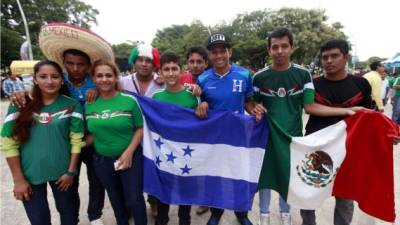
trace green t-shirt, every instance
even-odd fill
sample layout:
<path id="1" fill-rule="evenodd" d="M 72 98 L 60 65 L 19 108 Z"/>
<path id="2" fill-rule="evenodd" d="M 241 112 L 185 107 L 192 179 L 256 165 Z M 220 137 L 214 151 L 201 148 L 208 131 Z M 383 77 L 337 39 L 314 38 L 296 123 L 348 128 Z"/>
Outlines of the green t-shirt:
<path id="1" fill-rule="evenodd" d="M 274 71 L 270 66 L 256 73 L 253 78 L 254 92 L 254 100 L 261 103 L 267 110 L 267 114 L 279 124 L 281 128 L 293 136 L 302 136 L 302 112 L 304 105 L 314 102 L 314 98 L 315 92 L 310 73 L 304 68 L 298 65 L 292 64 L 287 71 Z"/>
<path id="2" fill-rule="evenodd" d="M 143 126 L 143 120 L 141 110 L 134 96 L 122 93 L 119 93 L 111 99 L 105 99 L 99 98 L 93 103 L 85 105 L 85 112 L 88 130 L 94 137 L 94 143 L 96 152 L 101 155 L 108 156 L 118 156 L 122 154 L 129 145 L 136 129 Z"/>
<path id="3" fill-rule="evenodd" d="M 158 91 L 153 94 L 152 98 L 155 99 L 165 102 L 189 108 L 195 108 L 198 106 L 199 100 L 197 97 L 193 96 L 193 94 L 186 89 L 188 88 L 184 88 L 183 90 L 176 92 L 171 92 L 166 89 L 162 89 Z"/>
<path id="4" fill-rule="evenodd" d="M 83 134 L 84 130 L 83 118 L 81 105 L 75 100 L 61 94 L 52 104 L 44 106 L 39 113 L 33 113 L 35 124 L 31 127 L 28 141 L 19 147 L 21 164 L 24 175 L 29 182 L 35 185 L 58 179 L 62 175 L 68 170 L 70 159 L 71 151 L 70 134 L 71 132 Z M 19 113 L 18 108 L 10 104 L 7 115 L 5 119 L 1 134 L 2 137 L 11 137 L 11 132 Z"/>
<path id="5" fill-rule="evenodd" d="M 399 86 L 400 84 L 400 77 L 395 77 L 397 78 L 393 78 L 389 80 L 389 87 L 392 88 L 394 87 L 392 86 Z M 400 96 L 400 90 L 395 90 L 395 96 Z"/>

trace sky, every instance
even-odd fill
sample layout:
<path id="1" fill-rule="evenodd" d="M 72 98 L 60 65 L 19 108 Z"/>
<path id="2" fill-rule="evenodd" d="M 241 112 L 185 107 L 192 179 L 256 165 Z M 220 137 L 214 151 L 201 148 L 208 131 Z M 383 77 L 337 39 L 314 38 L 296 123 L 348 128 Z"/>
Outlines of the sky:
<path id="1" fill-rule="evenodd" d="M 328 17 L 328 23 L 339 22 L 344 26 L 343 30 L 353 45 L 353 55 L 357 55 L 362 62 L 372 56 L 376 56 L 384 58 L 390 58 L 400 51 L 400 22 L 399 15 L 400 1 L 396 0 L 363 1 L 347 0 L 248 0 L 198 0 L 194 1 L 184 0 L 114 0 L 110 1 L 90 0 L 82 0 L 100 11 L 97 17 L 98 26 L 93 25 L 91 29 L 112 44 L 117 44 L 132 41 L 143 41 L 150 44 L 157 31 L 175 24 L 180 25 L 189 24 L 194 20 L 200 20 L 205 26 L 213 26 L 223 21 L 230 22 L 239 14 L 267 8 L 275 10 L 285 7 L 298 7 L 308 9 L 316 8 L 325 9 Z"/>

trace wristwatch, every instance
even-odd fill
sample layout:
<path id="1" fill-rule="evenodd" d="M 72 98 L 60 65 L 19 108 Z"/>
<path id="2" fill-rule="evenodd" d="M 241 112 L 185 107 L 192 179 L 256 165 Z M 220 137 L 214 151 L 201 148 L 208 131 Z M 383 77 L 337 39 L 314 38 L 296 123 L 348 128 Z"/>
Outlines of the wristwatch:
<path id="1" fill-rule="evenodd" d="M 70 171 L 68 169 L 66 173 L 65 171 L 65 175 L 70 176 L 76 176 L 77 175 L 77 171 Z"/>

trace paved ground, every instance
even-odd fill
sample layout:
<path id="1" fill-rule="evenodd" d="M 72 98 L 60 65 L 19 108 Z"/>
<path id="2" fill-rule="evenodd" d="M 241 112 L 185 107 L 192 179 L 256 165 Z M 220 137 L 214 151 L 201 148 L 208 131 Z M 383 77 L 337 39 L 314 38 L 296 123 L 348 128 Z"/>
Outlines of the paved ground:
<path id="1" fill-rule="evenodd" d="M 28 225 L 29 223 L 21 203 L 15 200 L 12 194 L 13 182 L 5 159 L 1 155 L 0 160 L 0 225 Z M 88 188 L 85 174 L 86 174 L 84 166 L 83 167 L 80 185 L 81 200 L 80 219 L 80 225 L 90 225 L 86 215 L 86 209 L 88 198 Z M 333 224 L 333 217 L 334 199 L 330 198 L 325 203 L 317 212 L 317 225 L 328 225 Z M 395 153 L 395 181 L 396 203 L 396 209 L 397 215 L 400 215 L 400 154 L 399 147 L 396 147 Z M 390 224 L 370 217 L 362 212 L 356 207 L 352 225 L 383 225 Z M 278 195 L 273 192 L 271 207 L 272 225 L 279 225 L 278 199 Z M 103 211 L 103 219 L 106 225 L 116 225 L 112 209 L 107 199 L 105 207 Z M 223 216 L 220 223 L 222 225 L 238 225 L 234 215 L 231 211 L 227 211 Z M 197 216 L 192 209 L 192 225 L 205 225 L 210 214 L 209 212 L 201 216 Z M 255 225 L 259 215 L 258 210 L 258 195 L 254 199 L 253 210 L 248 214 Z M 51 208 L 53 224 L 59 224 L 59 220 L 54 205 L 53 195 L 49 193 L 48 197 Z M 291 212 L 293 220 L 293 225 L 301 225 L 301 220 L 298 209 L 292 209 Z M 178 225 L 177 216 L 177 207 L 171 207 L 170 215 L 171 219 L 169 224 L 174 225 Z M 1 117 L 2 119 L 8 106 L 8 101 L 1 101 Z M 391 106 L 386 106 L 387 115 L 390 115 Z M 149 217 L 149 224 L 154 224 L 154 220 Z M 395 224 L 400 225 L 400 218 Z"/>

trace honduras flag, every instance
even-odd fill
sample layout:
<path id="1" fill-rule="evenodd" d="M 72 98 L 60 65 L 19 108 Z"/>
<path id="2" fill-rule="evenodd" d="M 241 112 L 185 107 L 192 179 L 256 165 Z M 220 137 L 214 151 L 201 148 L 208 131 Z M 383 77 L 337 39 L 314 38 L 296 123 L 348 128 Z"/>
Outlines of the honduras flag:
<path id="1" fill-rule="evenodd" d="M 226 111 L 209 111 L 208 118 L 203 120 L 196 117 L 193 110 L 139 96 L 136 96 L 141 107 L 144 118 L 143 154 L 144 158 L 144 192 L 155 196 L 164 203 L 180 205 L 201 205 L 238 211 L 246 211 L 251 210 L 253 200 L 257 187 L 266 146 L 268 133 L 266 119 L 256 123 L 254 116 L 241 115 Z"/>

